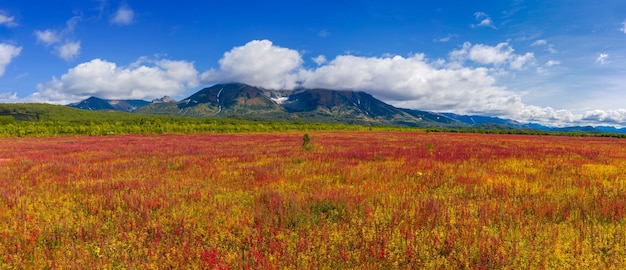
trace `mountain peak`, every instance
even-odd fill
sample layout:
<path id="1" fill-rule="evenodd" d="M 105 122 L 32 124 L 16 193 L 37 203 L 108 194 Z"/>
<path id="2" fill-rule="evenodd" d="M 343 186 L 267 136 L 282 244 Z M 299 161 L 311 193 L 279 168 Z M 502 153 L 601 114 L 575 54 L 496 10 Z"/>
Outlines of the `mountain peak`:
<path id="1" fill-rule="evenodd" d="M 174 99 L 169 96 L 166 95 L 161 98 L 154 99 L 150 102 L 153 103 L 160 103 L 177 102 Z"/>

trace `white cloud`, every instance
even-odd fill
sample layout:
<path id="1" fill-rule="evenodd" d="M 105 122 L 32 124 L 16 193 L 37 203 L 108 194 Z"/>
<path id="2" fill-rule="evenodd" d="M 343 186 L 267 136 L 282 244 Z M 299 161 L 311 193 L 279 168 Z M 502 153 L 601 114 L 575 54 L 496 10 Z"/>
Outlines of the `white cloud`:
<path id="1" fill-rule="evenodd" d="M 327 60 L 325 56 L 324 55 L 320 55 L 311 59 L 318 65 L 321 65 L 327 62 Z"/>
<path id="2" fill-rule="evenodd" d="M 626 125 L 626 109 L 619 109 L 617 110 L 609 110 L 607 111 L 601 110 L 586 111 L 581 119 L 596 122 L 600 122 L 617 124 Z"/>
<path id="3" fill-rule="evenodd" d="M 561 110 L 554 109 L 550 107 L 541 107 L 530 105 L 524 105 L 515 109 L 517 109 L 517 116 L 516 116 L 518 120 L 534 122 L 546 125 L 551 125 L 562 126 L 571 125 L 572 123 L 576 123 L 581 120 L 582 116 L 573 114 L 573 113 L 567 110 L 559 109 Z"/>
<path id="4" fill-rule="evenodd" d="M 606 64 L 610 62 L 609 59 L 609 54 L 605 53 L 600 53 L 596 59 L 596 63 L 602 64 Z"/>
<path id="5" fill-rule="evenodd" d="M 66 28 L 60 31 L 53 29 L 39 30 L 35 30 L 34 33 L 38 43 L 41 43 L 47 47 L 51 45 L 62 43 L 62 40 L 66 39 L 62 44 L 54 46 L 53 53 L 66 61 L 74 60 L 80 53 L 81 46 L 80 41 L 71 41 L 66 38 L 72 35 L 79 21 L 83 19 L 81 16 L 75 16 L 66 21 Z"/>
<path id="6" fill-rule="evenodd" d="M 465 42 L 460 49 L 451 51 L 449 54 L 449 58 L 453 61 L 452 65 L 459 67 L 468 59 L 476 63 L 484 65 L 491 65 L 501 67 L 508 65 L 511 69 L 518 70 L 524 69 L 528 66 L 535 65 L 535 59 L 534 54 L 528 52 L 522 55 L 515 54 L 514 50 L 510 44 L 505 42 L 492 46 L 481 44 L 477 44 L 473 45 L 469 42 Z"/>
<path id="7" fill-rule="evenodd" d="M 620 31 L 624 33 L 625 35 L 626 33 L 626 21 L 625 19 L 623 23 L 622 21 L 622 28 L 620 28 Z"/>
<path id="8" fill-rule="evenodd" d="M 494 47 L 481 44 L 477 44 L 471 47 L 468 53 L 469 60 L 483 64 L 491 64 L 495 65 L 500 64 L 506 61 L 510 58 L 513 53 L 513 48 L 507 43 L 500 43 Z"/>
<path id="9" fill-rule="evenodd" d="M 67 61 L 70 61 L 77 57 L 80 52 L 81 47 L 80 42 L 67 42 L 62 45 L 58 47 L 58 53 L 61 58 Z"/>
<path id="10" fill-rule="evenodd" d="M 18 24 L 15 22 L 14 17 L 9 15 L 5 12 L 1 10 L 0 11 L 0 25 L 3 25 L 7 27 L 16 27 Z"/>
<path id="11" fill-rule="evenodd" d="M 559 52 L 555 49 L 553 44 L 549 44 L 546 40 L 537 40 L 530 45 L 533 47 L 538 47 L 545 46 L 546 48 L 547 49 L 544 49 L 552 54 Z"/>
<path id="12" fill-rule="evenodd" d="M 66 29 L 63 30 L 64 34 L 68 34 L 74 32 L 75 29 L 78 24 L 83 18 L 82 16 L 75 16 L 71 18 L 66 22 Z"/>
<path id="13" fill-rule="evenodd" d="M 36 92 L 23 100 L 30 102 L 47 102 L 61 104 L 65 104 L 77 101 L 90 96 L 111 99 L 152 99 L 166 95 L 175 96 L 181 94 L 186 90 L 198 86 L 198 73 L 192 63 L 184 61 L 160 60 L 149 60 L 144 58 L 128 67 L 121 67 L 114 63 L 99 59 L 95 59 L 89 62 L 82 63 L 71 69 L 59 78 L 55 78 L 45 83 L 38 84 Z"/>
<path id="14" fill-rule="evenodd" d="M 537 67 L 537 73 L 541 74 L 545 74 L 547 73 L 549 68 L 560 65 L 561 63 L 560 61 L 554 60 L 548 60 L 544 65 L 540 66 Z"/>
<path id="15" fill-rule="evenodd" d="M 110 20 L 111 24 L 122 25 L 127 25 L 132 24 L 132 23 L 134 19 L 134 12 L 131 8 L 126 5 L 121 5 L 118 9 L 113 15 Z"/>
<path id="16" fill-rule="evenodd" d="M 434 42 L 447 42 L 451 40 L 453 38 L 459 36 L 455 34 L 448 34 L 446 37 L 433 39 Z"/>
<path id="17" fill-rule="evenodd" d="M 16 103 L 20 102 L 20 100 L 16 93 L 0 93 L 0 103 Z"/>
<path id="18" fill-rule="evenodd" d="M 547 45 L 547 41 L 545 40 L 538 40 L 534 42 L 530 45 L 533 46 L 538 46 Z"/>
<path id="19" fill-rule="evenodd" d="M 242 46 L 233 48 L 231 51 L 225 53 L 222 59 L 219 60 L 220 68 L 219 70 L 212 69 L 203 73 L 201 78 L 203 82 L 207 83 L 222 82 L 240 82 L 262 87 L 276 89 L 290 89 L 295 87 L 301 70 L 303 61 L 300 55 L 297 51 L 285 48 L 274 46 L 270 40 L 254 40 Z"/>
<path id="20" fill-rule="evenodd" d="M 451 110 L 467 112 L 477 110 L 485 112 L 502 112 L 507 111 L 510 104 L 519 102 L 519 96 L 512 92 L 495 85 L 495 78 L 489 75 L 489 70 L 485 68 L 437 69 L 427 61 L 421 53 L 407 58 L 399 56 L 389 57 L 362 57 L 346 55 L 339 56 L 327 64 L 308 73 L 302 86 L 313 88 L 347 89 L 365 91 L 375 96 L 400 107 L 434 110 Z"/>
<path id="21" fill-rule="evenodd" d="M 480 22 L 477 24 L 473 24 L 470 26 L 474 28 L 479 27 L 489 27 L 495 29 L 496 29 L 491 19 L 486 13 L 482 12 L 475 12 L 474 15 L 476 20 Z"/>
<path id="22" fill-rule="evenodd" d="M 11 62 L 11 61 L 21 53 L 22 47 L 18 47 L 10 44 L 0 43 L 0 76 L 2 76 L 5 72 L 6 68 Z"/>
<path id="23" fill-rule="evenodd" d="M 556 66 L 561 64 L 561 62 L 556 60 L 548 60 L 550 61 L 546 62 L 545 66 L 548 67 Z"/>
<path id="24" fill-rule="evenodd" d="M 58 34 L 55 30 L 49 29 L 41 31 L 42 30 L 35 30 L 34 33 L 37 39 L 37 41 L 46 45 L 50 45 L 59 42 L 60 39 Z"/>
<path id="25" fill-rule="evenodd" d="M 512 69 L 517 70 L 521 70 L 530 65 L 534 65 L 535 64 L 535 60 L 534 55 L 533 53 L 528 52 L 523 55 L 517 55 L 513 57 L 510 63 L 511 70 Z"/>

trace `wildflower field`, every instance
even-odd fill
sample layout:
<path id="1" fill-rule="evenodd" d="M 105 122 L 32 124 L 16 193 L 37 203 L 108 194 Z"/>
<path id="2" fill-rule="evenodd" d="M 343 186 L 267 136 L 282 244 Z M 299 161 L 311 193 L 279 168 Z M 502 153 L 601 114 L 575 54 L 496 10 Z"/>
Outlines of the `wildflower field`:
<path id="1" fill-rule="evenodd" d="M 0 139 L 0 269 L 340 269 L 344 268 L 403 269 L 437 268 L 441 269 L 626 268 L 626 139 L 605 138 L 373 131 L 316 131 L 307 133 L 305 144 L 302 132 L 232 134 L 195 134 L 135 135 Z"/>

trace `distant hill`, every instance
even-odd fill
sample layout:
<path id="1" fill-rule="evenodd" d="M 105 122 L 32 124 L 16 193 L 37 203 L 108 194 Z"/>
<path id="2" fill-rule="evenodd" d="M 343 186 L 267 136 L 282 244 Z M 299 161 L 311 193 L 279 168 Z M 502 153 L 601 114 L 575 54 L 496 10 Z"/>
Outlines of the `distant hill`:
<path id="1" fill-rule="evenodd" d="M 48 121 L 73 121 L 78 120 L 82 121 L 86 119 L 98 120 L 109 119 L 139 119 L 141 116 L 132 113 L 117 111 L 92 111 L 60 105 L 43 104 L 15 103 L 17 104 L 0 104 L 0 116 L 10 116 L 19 121 Z"/>
<path id="2" fill-rule="evenodd" d="M 92 96 L 82 101 L 75 103 L 70 104 L 67 106 L 71 107 L 88 110 L 93 110 L 97 111 L 102 110 L 113 110 L 120 111 L 131 112 L 142 106 L 144 106 L 151 103 L 143 100 L 108 100 L 95 97 Z"/>

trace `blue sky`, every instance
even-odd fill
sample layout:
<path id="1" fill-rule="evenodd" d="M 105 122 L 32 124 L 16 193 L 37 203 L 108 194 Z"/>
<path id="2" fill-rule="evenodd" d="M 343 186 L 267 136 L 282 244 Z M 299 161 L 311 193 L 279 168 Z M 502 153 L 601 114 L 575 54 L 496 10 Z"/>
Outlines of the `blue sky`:
<path id="1" fill-rule="evenodd" d="M 153 99 L 168 95 L 180 100 L 203 88 L 217 83 L 237 81 L 267 88 L 319 87 L 365 91 L 386 102 L 399 107 L 455 113 L 491 115 L 551 125 L 626 125 L 626 2 L 617 0 L 595 1 L 573 0 L 539 1 L 522 0 L 512 1 L 265 1 L 160 1 L 67 0 L 63 1 L 0 0 L 0 102 L 41 102 L 65 104 L 93 96 L 114 99 Z"/>

